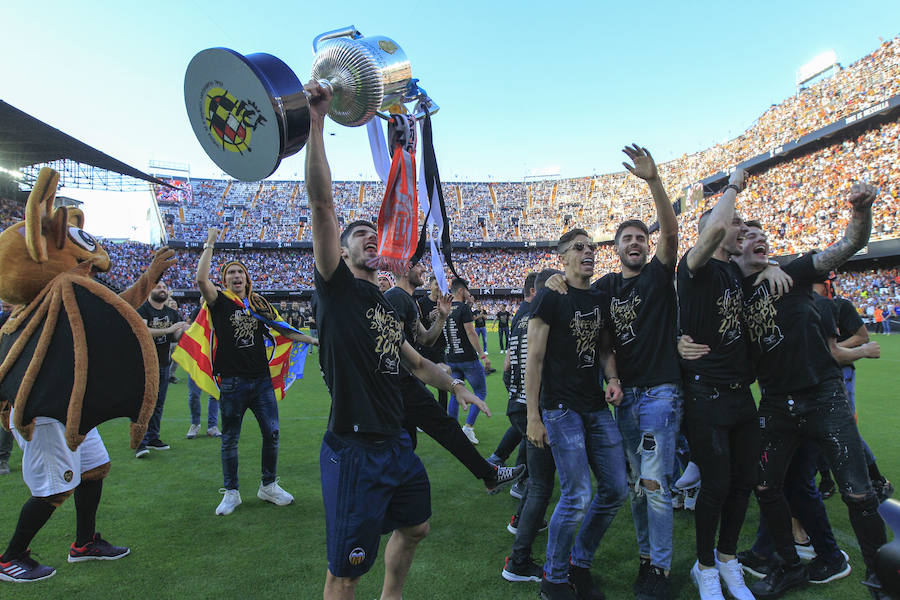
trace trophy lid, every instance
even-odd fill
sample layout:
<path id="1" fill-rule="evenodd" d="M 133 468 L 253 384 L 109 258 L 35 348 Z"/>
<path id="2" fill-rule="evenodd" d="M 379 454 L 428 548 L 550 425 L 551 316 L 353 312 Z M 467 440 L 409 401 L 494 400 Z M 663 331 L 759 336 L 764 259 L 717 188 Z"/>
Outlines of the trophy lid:
<path id="1" fill-rule="evenodd" d="M 245 181 L 261 180 L 273 173 L 282 159 L 295 153 L 306 143 L 309 131 L 308 102 L 301 83 L 287 65 L 272 55 L 261 53 L 244 56 L 227 48 L 211 48 L 200 52 L 192 59 L 185 74 L 184 89 L 186 109 L 195 135 L 206 153 L 221 169 L 234 178 Z"/>

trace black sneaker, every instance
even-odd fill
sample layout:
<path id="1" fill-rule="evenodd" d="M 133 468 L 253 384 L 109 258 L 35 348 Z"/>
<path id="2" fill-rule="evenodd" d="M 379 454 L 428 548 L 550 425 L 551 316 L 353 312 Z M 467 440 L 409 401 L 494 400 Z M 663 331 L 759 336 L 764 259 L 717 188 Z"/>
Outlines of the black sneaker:
<path id="1" fill-rule="evenodd" d="M 644 557 L 640 557 L 640 561 L 638 574 L 633 586 L 633 593 L 636 595 L 643 585 L 649 572 L 651 566 L 651 562 L 650 558 Z"/>
<path id="2" fill-rule="evenodd" d="M 525 481 L 519 481 L 511 487 L 509 492 L 512 497 L 520 500 L 523 498 L 526 488 Z"/>
<path id="3" fill-rule="evenodd" d="M 871 597 L 875 600 L 891 600 L 891 597 L 885 592 L 877 575 L 871 571 L 867 571 L 867 575 L 865 580 L 863 580 L 862 584 L 867 587 Z"/>
<path id="4" fill-rule="evenodd" d="M 822 584 L 846 577 L 851 573 L 851 568 L 847 561 L 842 556 L 840 561 L 835 563 L 830 564 L 822 558 L 818 556 L 811 561 L 807 565 L 810 583 L 818 584 Z"/>
<path id="5" fill-rule="evenodd" d="M 512 516 L 509 525 L 508 523 L 507 529 L 512 535 L 517 535 L 519 521 L 520 515 L 516 514 Z M 548 530 L 548 523 L 546 519 L 544 519 L 541 526 L 538 530 L 538 533 Z"/>
<path id="6" fill-rule="evenodd" d="M 759 599 L 771 599 L 778 598 L 791 589 L 805 586 L 809 581 L 808 571 L 803 563 L 791 566 L 781 564 L 772 568 L 770 572 L 764 579 L 749 586 L 752 593 Z"/>
<path id="7" fill-rule="evenodd" d="M 539 596 L 540 600 L 578 600 L 568 582 L 564 583 L 553 583 L 542 578 L 540 585 Z"/>
<path id="8" fill-rule="evenodd" d="M 98 532 L 84 546 L 78 547 L 74 542 L 70 548 L 68 558 L 68 563 L 73 563 L 94 560 L 117 560 L 130 554 L 130 549 L 126 547 L 119 547 L 112 544 L 103 539 Z"/>
<path id="9" fill-rule="evenodd" d="M 666 575 L 664 569 L 651 565 L 644 580 L 642 585 L 638 590 L 635 596 L 636 600 L 668 600 L 669 596 L 669 579 Z"/>
<path id="10" fill-rule="evenodd" d="M 578 600 L 605 600 L 604 594 L 595 586 L 590 573 L 590 569 L 570 565 L 569 572 L 569 582 L 574 590 Z"/>
<path id="11" fill-rule="evenodd" d="M 737 558 L 745 573 L 761 579 L 767 576 L 775 564 L 773 559 L 759 555 L 751 550 L 738 552 Z"/>
<path id="12" fill-rule="evenodd" d="M 491 495 L 497 494 L 503 487 L 515 483 L 522 475 L 526 469 L 526 465 L 522 464 L 514 467 L 494 467 L 494 475 L 489 478 L 484 479 L 484 483 L 488 493 Z"/>
<path id="13" fill-rule="evenodd" d="M 543 575 L 543 570 L 541 566 L 536 564 L 531 558 L 521 564 L 513 561 L 510 557 L 506 557 L 502 575 L 505 580 L 513 582 L 541 582 Z"/>
<path id="14" fill-rule="evenodd" d="M 6 581 L 18 583 L 23 583 L 39 581 L 53 576 L 57 571 L 53 568 L 48 566 L 42 565 L 30 557 L 30 549 L 19 556 L 14 558 L 10 558 L 7 562 L 0 561 L 0 581 Z"/>
<path id="15" fill-rule="evenodd" d="M 149 454 L 149 450 L 147 446 L 141 443 L 136 450 L 135 455 L 136 458 L 143 458 Z"/>
<path id="16" fill-rule="evenodd" d="M 822 477 L 819 484 L 818 489 L 823 499 L 827 499 L 833 496 L 835 492 L 835 485 L 834 480 L 830 477 Z"/>
<path id="17" fill-rule="evenodd" d="M 161 440 L 157 438 L 157 439 L 151 441 L 147 443 L 147 447 L 154 450 L 166 450 L 170 449 L 170 446 Z"/>

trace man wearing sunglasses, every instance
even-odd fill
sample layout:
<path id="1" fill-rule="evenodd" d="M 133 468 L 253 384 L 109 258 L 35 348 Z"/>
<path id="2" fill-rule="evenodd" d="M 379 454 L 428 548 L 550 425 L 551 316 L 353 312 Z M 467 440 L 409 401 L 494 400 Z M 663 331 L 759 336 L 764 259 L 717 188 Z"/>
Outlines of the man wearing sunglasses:
<path id="1" fill-rule="evenodd" d="M 549 524 L 548 541 L 540 597 L 546 600 L 583 600 L 603 597 L 593 586 L 590 573 L 592 561 L 600 542 L 627 495 L 626 472 L 622 441 L 606 402 L 617 404 L 621 401 L 615 359 L 611 351 L 607 321 L 602 307 L 609 302 L 602 293 L 590 288 L 590 279 L 593 274 L 595 246 L 584 229 L 574 229 L 561 236 L 557 248 L 564 266 L 568 292 L 564 295 L 544 287 L 535 297 L 528 325 L 525 382 L 528 441 L 539 449 L 549 445 L 559 474 L 561 494 Z M 597 493 L 592 496 L 591 470 L 598 481 Z M 603 377 L 610 382 L 604 393 Z"/>

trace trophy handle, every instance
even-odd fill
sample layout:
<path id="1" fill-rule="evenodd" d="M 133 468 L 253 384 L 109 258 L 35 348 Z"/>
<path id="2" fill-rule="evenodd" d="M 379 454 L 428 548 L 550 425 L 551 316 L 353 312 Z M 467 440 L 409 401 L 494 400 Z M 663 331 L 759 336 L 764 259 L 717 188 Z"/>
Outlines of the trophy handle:
<path id="1" fill-rule="evenodd" d="M 320 34 L 314 38 L 312 43 L 314 55 L 318 50 L 318 46 L 321 42 L 332 39 L 343 37 L 348 37 L 352 39 L 358 39 L 364 36 L 360 33 L 353 25 L 330 31 Z"/>

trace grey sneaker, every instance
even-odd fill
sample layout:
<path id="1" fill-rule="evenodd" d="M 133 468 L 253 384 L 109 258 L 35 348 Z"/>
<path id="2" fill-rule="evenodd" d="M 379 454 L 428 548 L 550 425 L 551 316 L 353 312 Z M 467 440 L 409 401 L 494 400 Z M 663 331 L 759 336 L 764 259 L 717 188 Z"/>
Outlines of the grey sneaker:
<path id="1" fill-rule="evenodd" d="M 214 426 L 207 429 L 207 436 L 210 437 L 218 438 L 222 436 L 221 432 L 217 426 Z"/>
<path id="2" fill-rule="evenodd" d="M 201 429 L 199 424 L 191 424 L 186 436 L 187 439 L 195 439 L 198 435 Z"/>
<path id="3" fill-rule="evenodd" d="M 215 514 L 218 515 L 230 515 L 242 502 L 239 490 L 235 489 L 224 489 L 224 488 L 219 491 L 225 495 L 216 509 Z"/>
<path id="4" fill-rule="evenodd" d="M 2 460 L 4 461 L 0 461 L 0 475 L 6 475 L 10 473 L 10 468 L 8 462 L 9 461 Z"/>

